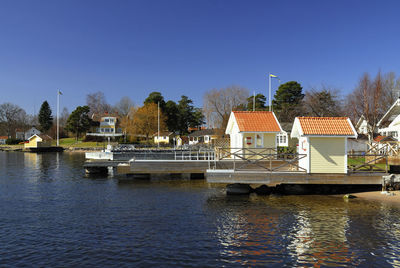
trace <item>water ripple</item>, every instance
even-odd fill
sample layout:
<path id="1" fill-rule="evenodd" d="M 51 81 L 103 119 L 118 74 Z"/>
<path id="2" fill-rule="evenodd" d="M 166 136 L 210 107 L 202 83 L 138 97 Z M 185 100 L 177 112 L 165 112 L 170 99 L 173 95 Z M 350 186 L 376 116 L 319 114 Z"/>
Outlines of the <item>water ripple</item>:
<path id="1" fill-rule="evenodd" d="M 123 184 L 106 177 L 86 178 L 82 168 L 83 154 L 52 154 L 0 153 L 0 266 L 23 267 L 75 266 L 84 267 L 102 266 L 143 267 L 155 266 L 160 267 L 231 267 L 242 266 L 295 267 L 324 266 L 347 267 L 363 266 L 386 267 L 399 267 L 400 242 L 400 209 L 395 207 L 358 200 L 346 202 L 339 196 L 260 196 L 238 197 L 226 196 L 223 187 L 207 184 L 202 181 L 138 182 Z"/>

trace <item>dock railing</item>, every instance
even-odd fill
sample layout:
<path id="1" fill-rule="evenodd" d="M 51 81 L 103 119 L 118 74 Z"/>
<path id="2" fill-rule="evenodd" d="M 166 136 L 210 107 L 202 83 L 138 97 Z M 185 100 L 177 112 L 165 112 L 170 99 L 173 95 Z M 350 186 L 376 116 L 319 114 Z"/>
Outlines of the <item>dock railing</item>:
<path id="1" fill-rule="evenodd" d="M 305 158 L 306 154 L 288 153 L 281 153 L 275 148 L 216 148 L 216 155 L 214 163 L 214 169 L 232 169 L 235 171 L 252 171 L 277 172 L 294 172 L 305 173 L 307 170 L 299 166 L 299 160 Z"/>
<path id="2" fill-rule="evenodd" d="M 348 154 L 348 172 L 350 173 L 371 172 L 380 173 L 380 172 L 384 173 L 388 173 L 388 155 L 384 154 L 372 154 L 365 153 L 361 154 Z"/>
<path id="3" fill-rule="evenodd" d="M 382 141 L 380 142 L 368 143 L 368 148 L 367 154 L 374 154 L 392 156 L 399 156 L 400 154 L 400 142 L 398 141 Z"/>

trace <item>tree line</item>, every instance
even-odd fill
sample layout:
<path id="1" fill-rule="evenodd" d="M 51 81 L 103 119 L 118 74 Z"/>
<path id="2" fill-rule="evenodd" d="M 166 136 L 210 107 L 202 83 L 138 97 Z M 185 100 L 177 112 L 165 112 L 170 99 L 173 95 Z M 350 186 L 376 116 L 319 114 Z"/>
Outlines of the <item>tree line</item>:
<path id="1" fill-rule="evenodd" d="M 199 127 L 205 124 L 210 128 L 225 129 L 231 110 L 269 110 L 266 97 L 260 93 L 250 97 L 249 89 L 234 85 L 223 88 L 210 90 L 204 93 L 203 107 L 195 107 L 192 100 L 188 97 L 183 95 L 177 102 L 170 100 L 166 101 L 160 92 L 152 91 L 139 107 L 128 97 L 123 97 L 114 105 L 110 105 L 101 91 L 86 95 L 86 106 L 79 106 L 70 114 L 65 107 L 60 115 L 61 137 L 67 136 L 69 132 L 77 138 L 92 128 L 96 127 L 96 121 L 106 113 L 116 115 L 119 119 L 119 125 L 125 133 L 133 137 L 140 135 L 147 139 L 158 131 L 158 117 L 160 124 L 160 130 L 171 132 L 182 135 L 188 134 L 188 129 Z M 363 73 L 353 90 L 348 95 L 342 95 L 340 90 L 334 87 L 323 85 L 316 87 L 310 87 L 304 91 L 300 83 L 292 81 L 281 84 L 275 92 L 271 107 L 280 122 L 293 122 L 295 116 L 315 116 L 319 117 L 348 116 L 355 124 L 362 114 L 368 123 L 368 135 L 371 140 L 376 129 L 376 125 L 379 120 L 393 103 L 400 95 L 400 79 L 392 72 L 383 74 L 379 71 L 372 79 L 370 73 Z M 0 135 L 14 136 L 16 129 L 25 129 L 30 126 L 38 126 L 40 130 L 55 136 L 55 119 L 48 103 L 44 100 L 38 115 L 29 115 L 20 107 L 11 103 L 4 103 L 0 105 Z"/>

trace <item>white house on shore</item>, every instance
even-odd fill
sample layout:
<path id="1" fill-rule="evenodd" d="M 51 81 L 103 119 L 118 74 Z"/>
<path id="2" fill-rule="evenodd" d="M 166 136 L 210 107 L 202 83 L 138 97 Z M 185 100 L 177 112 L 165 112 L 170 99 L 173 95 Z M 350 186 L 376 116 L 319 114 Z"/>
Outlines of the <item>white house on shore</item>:
<path id="1" fill-rule="evenodd" d="M 117 117 L 113 116 L 107 116 L 109 115 L 101 117 L 100 121 L 100 125 L 96 132 L 94 133 L 86 133 L 86 135 L 91 136 L 115 137 L 123 136 L 122 130 L 118 128 L 117 127 Z"/>
<path id="2" fill-rule="evenodd" d="M 169 144 L 173 139 L 173 132 L 172 132 L 163 131 L 159 133 L 159 136 L 158 133 L 156 133 L 153 135 L 154 139 L 154 143 L 157 144 Z"/>
<path id="3" fill-rule="evenodd" d="M 0 136 L 0 144 L 4 145 L 5 143 L 6 145 L 6 141 L 8 138 L 8 136 Z"/>
<path id="4" fill-rule="evenodd" d="M 274 113 L 266 111 L 232 111 L 229 119 L 225 133 L 230 135 L 230 148 L 276 148 L 278 144 L 277 139 L 277 135 L 283 131 Z"/>
<path id="5" fill-rule="evenodd" d="M 392 137 L 398 141 L 400 140 L 400 98 L 398 98 L 385 114 L 379 121 L 377 124 L 379 134 L 383 136 L 388 136 Z"/>
<path id="6" fill-rule="evenodd" d="M 298 152 L 300 155 L 299 166 L 308 173 L 347 173 L 347 138 L 357 138 L 357 133 L 349 118 L 345 117 L 296 117 L 294 123 L 291 134 L 291 138 L 298 138 Z"/>
<path id="7" fill-rule="evenodd" d="M 37 129 L 38 128 L 32 127 L 26 131 L 24 131 L 20 130 L 16 131 L 16 139 L 25 140 L 27 140 L 34 135 L 40 135 L 41 133 L 42 132 Z"/>
<path id="8" fill-rule="evenodd" d="M 218 139 L 221 135 L 218 134 L 218 129 L 202 129 L 193 132 L 188 135 L 189 141 L 189 145 L 204 144 L 212 144 L 214 140 Z"/>

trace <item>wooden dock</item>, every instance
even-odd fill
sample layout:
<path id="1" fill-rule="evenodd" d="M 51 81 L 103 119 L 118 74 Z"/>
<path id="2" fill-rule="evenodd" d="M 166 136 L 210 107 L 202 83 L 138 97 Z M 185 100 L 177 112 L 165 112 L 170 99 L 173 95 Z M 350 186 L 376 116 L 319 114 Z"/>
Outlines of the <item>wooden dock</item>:
<path id="1" fill-rule="evenodd" d="M 261 184 L 271 186 L 275 186 L 279 184 L 339 184 L 350 185 L 354 184 L 367 185 L 369 184 L 382 185 L 382 176 L 389 175 L 385 173 L 366 173 L 366 172 L 343 174 L 311 174 L 295 172 L 277 172 L 259 171 L 261 170 L 253 171 L 217 170 L 207 170 L 206 176 L 207 182 L 212 183 L 235 184 L 233 183 L 252 184 Z"/>
<path id="2" fill-rule="evenodd" d="M 381 185 L 383 176 L 389 175 L 383 170 L 370 169 L 375 163 L 358 165 L 361 170 L 357 170 L 352 166 L 347 174 L 309 174 L 299 166 L 298 162 L 302 155 L 296 154 L 279 154 L 273 151 L 268 152 L 249 154 L 249 152 L 238 154 L 234 159 L 228 150 L 224 150 L 222 154 L 220 150 L 215 154 L 209 151 L 200 153 L 193 151 L 189 152 L 163 151 L 159 154 L 146 152 L 136 152 L 129 154 L 102 154 L 95 157 L 98 159 L 88 159 L 84 165 L 87 173 L 108 172 L 113 169 L 114 174 L 146 176 L 170 176 L 174 178 L 190 178 L 194 175 L 200 175 L 210 183 L 234 184 L 236 183 L 275 186 L 281 184 L 302 184 L 373 185 Z"/>

